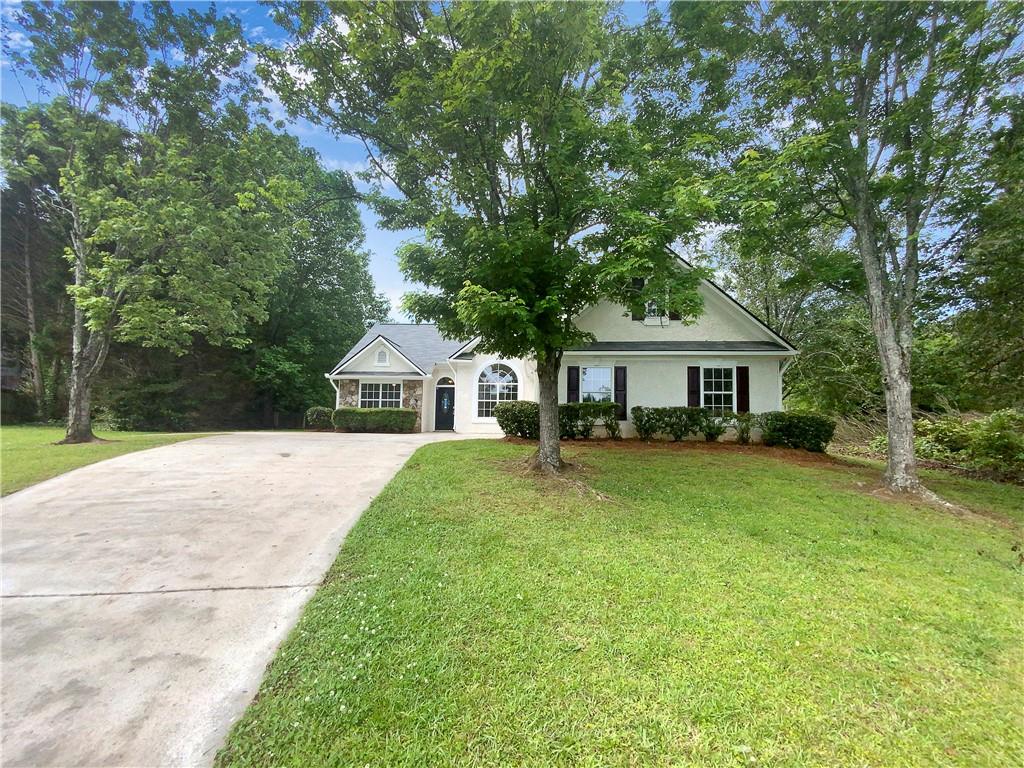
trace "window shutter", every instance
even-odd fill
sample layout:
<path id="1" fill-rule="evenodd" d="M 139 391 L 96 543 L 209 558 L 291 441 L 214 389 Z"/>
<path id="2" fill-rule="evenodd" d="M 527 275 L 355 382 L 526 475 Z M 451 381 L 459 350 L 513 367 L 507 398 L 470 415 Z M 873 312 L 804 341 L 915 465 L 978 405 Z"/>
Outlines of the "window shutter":
<path id="1" fill-rule="evenodd" d="M 617 420 L 627 420 L 627 374 L 625 366 L 614 366 L 614 400 L 618 406 L 617 411 Z"/>
<path id="2" fill-rule="evenodd" d="M 580 371 L 579 366 L 567 366 L 567 402 L 579 402 L 580 396 Z"/>
<path id="3" fill-rule="evenodd" d="M 750 408 L 749 401 L 749 366 L 736 366 L 736 383 L 737 391 L 736 400 L 738 413 L 748 413 Z"/>
<path id="4" fill-rule="evenodd" d="M 644 282 L 644 278 L 633 278 L 632 283 L 633 291 L 638 294 L 643 291 Z M 632 310 L 632 320 L 637 321 L 637 320 L 641 321 L 645 319 L 643 310 L 640 311 Z"/>
<path id="5" fill-rule="evenodd" d="M 687 386 L 688 395 L 687 402 L 689 407 L 700 407 L 700 382 L 701 370 L 699 366 L 687 366 L 688 388 Z"/>

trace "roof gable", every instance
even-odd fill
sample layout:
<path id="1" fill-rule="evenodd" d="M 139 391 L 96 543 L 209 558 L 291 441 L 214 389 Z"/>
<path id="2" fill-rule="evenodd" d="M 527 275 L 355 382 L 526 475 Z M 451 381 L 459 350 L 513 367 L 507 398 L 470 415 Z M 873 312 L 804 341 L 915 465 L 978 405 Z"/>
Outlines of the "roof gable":
<path id="1" fill-rule="evenodd" d="M 421 373 L 428 374 L 436 363 L 444 361 L 454 352 L 466 344 L 465 340 L 448 340 L 443 338 L 438 331 L 436 326 L 431 324 L 395 324 L 375 323 L 349 351 L 332 371 L 330 375 L 337 375 L 354 362 L 375 342 L 379 339 Z"/>

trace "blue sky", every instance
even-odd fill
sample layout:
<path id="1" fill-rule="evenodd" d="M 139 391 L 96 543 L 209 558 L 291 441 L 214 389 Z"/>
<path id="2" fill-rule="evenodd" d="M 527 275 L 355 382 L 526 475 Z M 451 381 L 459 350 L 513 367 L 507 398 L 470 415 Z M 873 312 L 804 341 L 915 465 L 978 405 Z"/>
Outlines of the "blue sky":
<path id="1" fill-rule="evenodd" d="M 390 231 L 379 228 L 377 218 L 369 208 L 360 205 L 362 219 L 366 232 L 366 247 L 370 254 L 370 270 L 379 291 L 387 295 L 392 305 L 392 320 L 409 320 L 400 310 L 401 295 L 414 286 L 402 277 L 397 265 L 396 250 L 401 243 L 422 236 L 418 230 Z M 302 120 L 291 120 L 273 94 L 267 94 L 272 98 L 271 113 L 288 123 L 287 131 L 295 136 L 305 145 L 318 151 L 327 169 L 342 169 L 352 172 L 364 169 L 367 157 L 361 143 L 353 138 L 334 136 L 324 128 Z M 238 15 L 250 40 L 274 45 L 284 40 L 286 33 L 272 21 L 267 9 L 256 2 L 241 0 L 216 2 L 216 6 L 222 13 Z M 32 81 L 17 76 L 5 60 L 0 71 L 0 96 L 5 101 L 17 104 L 40 99 Z M 18 33 L 12 33 L 6 22 L 17 5 L 17 0 L 0 0 L 7 42 L 13 47 L 24 49 L 28 42 Z M 646 2 L 624 3 L 625 15 L 633 21 L 643 17 L 646 9 Z M 175 2 L 176 7 L 184 9 L 190 7 L 205 10 L 209 3 Z M 362 183 L 356 178 L 357 187 Z"/>

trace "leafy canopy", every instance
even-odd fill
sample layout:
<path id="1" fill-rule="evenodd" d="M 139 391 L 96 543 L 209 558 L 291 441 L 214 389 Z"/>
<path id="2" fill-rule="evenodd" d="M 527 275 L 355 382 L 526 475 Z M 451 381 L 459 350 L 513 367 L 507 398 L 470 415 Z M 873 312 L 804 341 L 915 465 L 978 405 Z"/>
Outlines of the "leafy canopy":
<path id="1" fill-rule="evenodd" d="M 572 318 L 604 296 L 636 307 L 647 298 L 658 298 L 667 309 L 691 317 L 700 311 L 696 271 L 681 270 L 668 247 L 681 236 L 691 233 L 712 208 L 693 166 L 668 158 L 633 121 L 629 94 L 635 45 L 609 4 L 483 3 L 313 4 L 278 2 L 276 19 L 293 33 L 293 46 L 265 50 L 263 71 L 292 110 L 363 140 L 371 157 L 371 176 L 378 184 L 373 201 L 388 226 L 425 228 L 425 240 L 403 247 L 400 262 L 407 276 L 429 288 L 406 296 L 406 308 L 417 318 L 435 320 L 449 336 L 482 335 L 484 347 L 508 356 L 535 353 L 540 360 L 584 339 Z M 643 292 L 635 291 L 633 278 L 649 278 Z"/>

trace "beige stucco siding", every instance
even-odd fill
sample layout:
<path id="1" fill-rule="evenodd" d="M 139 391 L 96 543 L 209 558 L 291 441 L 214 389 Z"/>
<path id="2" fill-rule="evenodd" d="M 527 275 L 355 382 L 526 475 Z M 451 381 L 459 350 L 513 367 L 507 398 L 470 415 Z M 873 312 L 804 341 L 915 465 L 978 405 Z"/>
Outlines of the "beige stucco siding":
<path id="1" fill-rule="evenodd" d="M 567 394 L 567 366 L 625 366 L 627 370 L 627 411 L 635 406 L 661 407 L 687 405 L 687 366 L 716 367 L 732 367 L 744 365 L 749 367 L 750 412 L 758 413 L 782 409 L 779 366 L 782 358 L 738 355 L 724 356 L 681 355 L 657 357 L 565 354 L 559 377 L 559 401 L 565 402 Z M 627 412 L 629 421 L 623 424 L 625 436 L 634 436 L 630 416 Z"/>
<path id="2" fill-rule="evenodd" d="M 579 329 L 592 333 L 600 341 L 772 341 L 776 338 L 757 323 L 741 308 L 709 286 L 702 283 L 699 290 L 704 300 L 704 313 L 692 324 L 666 320 L 662 323 L 650 323 L 632 320 L 629 309 L 604 301 L 581 313 L 577 320 Z"/>
<path id="3" fill-rule="evenodd" d="M 358 372 L 371 372 L 389 375 L 400 376 L 404 374 L 411 374 L 422 375 L 415 368 L 400 355 L 395 353 L 383 340 L 377 339 L 369 344 L 367 348 L 346 364 L 341 374 L 347 371 Z M 377 365 L 377 352 L 381 349 L 388 349 L 388 365 Z"/>

